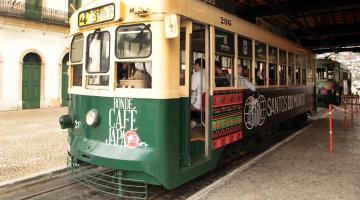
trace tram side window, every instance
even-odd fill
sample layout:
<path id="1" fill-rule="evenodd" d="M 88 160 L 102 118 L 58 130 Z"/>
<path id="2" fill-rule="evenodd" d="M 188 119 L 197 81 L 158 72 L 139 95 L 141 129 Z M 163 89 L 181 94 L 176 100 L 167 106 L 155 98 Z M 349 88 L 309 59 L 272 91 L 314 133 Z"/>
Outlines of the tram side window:
<path id="1" fill-rule="evenodd" d="M 302 84 L 305 85 L 306 85 L 307 81 L 306 80 L 307 75 L 306 70 L 304 67 L 302 70 Z"/>
<path id="2" fill-rule="evenodd" d="M 286 51 L 280 49 L 279 52 L 279 63 L 280 63 L 279 67 L 279 71 L 280 85 L 286 85 Z"/>
<path id="3" fill-rule="evenodd" d="M 295 71 L 296 85 L 300 85 L 301 82 L 300 78 L 301 68 L 301 57 L 300 55 L 296 55 L 296 60 Z"/>
<path id="4" fill-rule="evenodd" d="M 238 62 L 238 69 L 239 77 L 243 77 L 247 79 L 250 83 L 252 80 L 252 40 L 242 37 L 239 36 L 238 39 L 238 57 L 239 55 Z M 239 78 L 239 82 L 240 82 L 239 86 L 243 87 L 243 84 L 240 78 Z"/>
<path id="5" fill-rule="evenodd" d="M 295 65 L 294 55 L 293 53 L 288 53 L 288 85 L 294 85 L 294 63 Z"/>
<path id="6" fill-rule="evenodd" d="M 143 62 L 120 62 L 116 64 L 116 78 L 117 88 L 151 88 L 152 86 L 151 69 L 151 63 L 150 61 L 147 61 Z"/>
<path id="7" fill-rule="evenodd" d="M 276 48 L 269 46 L 269 85 L 277 85 L 277 65 L 278 61 L 277 57 L 277 48 Z"/>
<path id="8" fill-rule="evenodd" d="M 80 34 L 75 36 L 74 37 L 71 44 L 71 46 L 70 59 L 71 63 L 80 63 L 80 64 L 73 64 L 71 65 L 72 75 L 72 85 L 75 86 L 82 86 L 82 64 L 81 64 L 83 57 L 83 54 L 84 38 L 82 34 Z"/>
<path id="9" fill-rule="evenodd" d="M 255 42 L 255 57 L 256 61 L 255 72 L 256 85 L 258 86 L 262 86 L 266 85 L 266 54 L 267 56 L 266 48 L 266 44 L 258 42 Z"/>
<path id="10" fill-rule="evenodd" d="M 234 45 L 234 34 L 221 30 L 217 29 L 215 30 L 216 38 L 215 37 L 216 45 L 215 51 L 216 55 L 216 61 L 218 61 L 214 63 L 218 63 L 215 70 L 215 81 L 216 87 L 223 87 L 234 86 L 234 60 L 235 56 Z"/>
<path id="11" fill-rule="evenodd" d="M 307 77 L 307 73 L 306 72 L 307 66 L 306 57 L 304 56 L 302 56 L 302 61 L 301 59 L 302 65 L 302 69 L 301 73 L 302 73 L 301 83 L 302 85 L 306 85 L 307 81 L 306 82 Z"/>

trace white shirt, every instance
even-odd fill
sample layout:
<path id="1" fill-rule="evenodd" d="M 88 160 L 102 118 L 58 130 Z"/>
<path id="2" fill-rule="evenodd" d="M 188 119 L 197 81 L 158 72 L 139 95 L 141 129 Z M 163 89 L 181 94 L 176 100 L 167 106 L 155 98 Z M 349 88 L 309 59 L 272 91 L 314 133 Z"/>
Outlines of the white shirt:
<path id="1" fill-rule="evenodd" d="M 200 110 L 201 108 L 202 102 L 201 104 L 202 98 L 202 93 L 205 92 L 205 71 L 202 69 L 192 74 L 191 81 L 191 91 L 192 89 L 191 98 L 191 104 L 196 108 Z M 201 85 L 201 81 L 202 79 L 202 83 Z"/>
<path id="2" fill-rule="evenodd" d="M 150 62 L 145 62 L 145 69 L 148 74 L 152 77 L 152 67 Z M 135 68 L 140 71 L 144 71 L 144 66 L 142 62 L 140 63 L 135 63 Z"/>
<path id="3" fill-rule="evenodd" d="M 240 87 L 244 87 L 251 90 L 251 91 L 255 91 L 256 89 L 253 83 L 252 83 L 246 78 L 239 74 L 239 85 Z"/>

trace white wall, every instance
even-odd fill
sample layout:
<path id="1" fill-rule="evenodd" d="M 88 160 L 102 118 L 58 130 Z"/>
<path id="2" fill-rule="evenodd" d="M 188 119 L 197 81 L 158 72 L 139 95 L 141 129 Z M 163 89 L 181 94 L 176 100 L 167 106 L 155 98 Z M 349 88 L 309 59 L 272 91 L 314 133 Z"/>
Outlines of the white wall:
<path id="1" fill-rule="evenodd" d="M 0 110 L 8 110 L 21 109 L 22 105 L 22 75 L 22 60 L 26 53 L 33 52 L 39 54 L 44 65 L 42 75 L 42 92 L 40 103 L 40 107 L 44 108 L 52 106 L 58 106 L 61 98 L 61 70 L 60 65 L 62 57 L 68 48 L 68 41 L 67 34 L 63 33 L 42 30 L 11 25 L 3 25 L 0 34 L 0 51 L 2 54 L 3 59 L 2 72 L 3 73 L 2 80 L 0 78 L 0 83 L 2 86 L 0 102 Z"/>
<path id="2" fill-rule="evenodd" d="M 0 105 L 2 101 L 2 87 L 4 83 L 3 82 L 3 75 L 2 71 L 3 61 L 2 53 L 0 51 Z M 1 108 L 1 104 L 0 106 Z"/>
<path id="3" fill-rule="evenodd" d="M 43 0 L 43 6 L 47 8 L 50 8 L 58 10 L 65 11 L 67 12 L 68 10 L 68 0 Z"/>

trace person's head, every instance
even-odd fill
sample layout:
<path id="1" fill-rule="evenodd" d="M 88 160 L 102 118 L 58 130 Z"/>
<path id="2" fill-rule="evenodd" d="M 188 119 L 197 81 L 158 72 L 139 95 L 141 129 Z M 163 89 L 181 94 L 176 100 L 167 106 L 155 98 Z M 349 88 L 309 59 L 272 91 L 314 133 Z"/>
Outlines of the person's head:
<path id="1" fill-rule="evenodd" d="M 205 60 L 203 58 L 199 58 L 195 60 L 194 68 L 195 72 L 199 71 L 201 68 L 205 68 Z"/>
<path id="2" fill-rule="evenodd" d="M 249 77 L 249 69 L 246 67 L 242 67 L 241 74 L 243 77 Z"/>

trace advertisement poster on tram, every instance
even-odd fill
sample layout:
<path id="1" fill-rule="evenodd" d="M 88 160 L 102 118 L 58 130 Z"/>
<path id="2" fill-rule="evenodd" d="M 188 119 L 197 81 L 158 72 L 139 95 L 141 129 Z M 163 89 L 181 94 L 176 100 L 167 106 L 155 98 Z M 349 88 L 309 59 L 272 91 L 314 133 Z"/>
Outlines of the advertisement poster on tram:
<path id="1" fill-rule="evenodd" d="M 250 134 L 268 129 L 273 124 L 282 122 L 288 119 L 304 113 L 309 109 L 307 105 L 311 105 L 311 102 L 306 102 L 311 100 L 311 96 L 307 97 L 307 93 L 309 93 L 305 87 L 301 88 L 296 88 L 287 90 L 281 89 L 260 89 L 255 92 L 248 91 L 244 91 L 243 106 L 243 128 L 245 135 Z"/>

